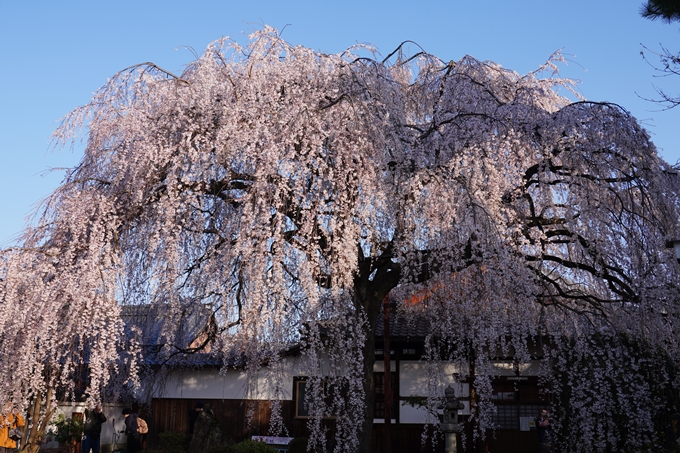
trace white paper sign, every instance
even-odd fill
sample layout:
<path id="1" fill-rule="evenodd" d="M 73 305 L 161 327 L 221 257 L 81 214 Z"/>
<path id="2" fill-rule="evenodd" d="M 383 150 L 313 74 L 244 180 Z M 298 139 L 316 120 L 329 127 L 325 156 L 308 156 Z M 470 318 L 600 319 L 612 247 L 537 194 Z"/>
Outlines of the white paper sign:
<path id="1" fill-rule="evenodd" d="M 520 417 L 520 431 L 530 431 L 531 426 L 533 419 L 532 417 Z"/>

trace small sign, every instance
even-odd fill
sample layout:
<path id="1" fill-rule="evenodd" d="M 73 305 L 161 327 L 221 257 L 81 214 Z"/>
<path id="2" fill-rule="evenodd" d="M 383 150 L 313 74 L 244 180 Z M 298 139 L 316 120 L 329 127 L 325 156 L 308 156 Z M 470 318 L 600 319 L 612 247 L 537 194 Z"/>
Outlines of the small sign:
<path id="1" fill-rule="evenodd" d="M 534 423 L 533 418 L 531 417 L 520 417 L 520 431 L 530 431 L 531 428 Z"/>
<path id="2" fill-rule="evenodd" d="M 256 436 L 252 436 L 252 440 L 263 442 L 270 445 L 287 445 L 294 439 L 290 437 L 266 436 Z"/>

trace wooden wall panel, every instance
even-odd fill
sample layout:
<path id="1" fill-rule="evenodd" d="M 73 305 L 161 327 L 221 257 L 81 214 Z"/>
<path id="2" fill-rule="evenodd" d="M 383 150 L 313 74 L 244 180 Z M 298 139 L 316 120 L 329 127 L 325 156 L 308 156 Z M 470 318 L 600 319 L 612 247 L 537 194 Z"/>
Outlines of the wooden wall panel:
<path id="1" fill-rule="evenodd" d="M 248 438 L 253 435 L 267 435 L 271 413 L 269 402 L 263 401 L 218 400 L 203 400 L 204 404 L 212 406 L 219 424 L 229 443 L 235 443 Z M 188 432 L 188 414 L 195 406 L 197 400 L 185 399 L 154 399 L 152 403 L 151 416 L 147 421 L 149 425 L 149 445 L 155 445 L 158 433 L 167 432 Z M 489 432 L 489 437 L 483 445 L 473 446 L 468 444 L 465 452 L 472 453 L 481 452 L 528 453 L 539 452 L 535 431 L 525 432 L 506 430 L 497 430 L 495 434 Z M 443 438 L 433 445 L 431 439 L 424 445 L 420 444 L 424 425 L 416 424 L 392 424 L 390 428 L 392 453 L 443 453 L 444 448 Z M 309 433 L 306 424 L 307 419 L 295 419 L 294 401 L 281 401 L 284 422 L 291 437 L 308 437 Z M 389 453 L 382 451 L 385 426 L 381 424 L 375 424 L 373 430 L 373 453 Z M 253 421 L 251 426 L 247 427 L 246 416 L 248 404 L 252 405 Z M 334 420 L 325 420 L 324 423 L 331 433 L 334 432 Z M 459 452 L 463 451 L 459 437 Z"/>

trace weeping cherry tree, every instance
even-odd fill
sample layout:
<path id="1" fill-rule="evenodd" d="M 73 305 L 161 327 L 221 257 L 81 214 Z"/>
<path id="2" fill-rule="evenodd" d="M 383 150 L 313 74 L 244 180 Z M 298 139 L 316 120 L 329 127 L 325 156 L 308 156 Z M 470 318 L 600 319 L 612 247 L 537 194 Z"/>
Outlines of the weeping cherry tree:
<path id="1" fill-rule="evenodd" d="M 659 157 L 645 130 L 621 106 L 567 98 L 574 84 L 555 75 L 558 57 L 526 76 L 468 56 L 450 63 L 423 52 L 407 56 L 401 47 L 382 61 L 372 49 L 354 48 L 334 56 L 284 42 L 272 28 L 253 33 L 246 47 L 226 38 L 214 43 L 179 76 L 146 62 L 117 73 L 95 94 L 91 102 L 68 115 L 55 135 L 60 144 L 85 137 L 85 156 L 43 206 L 37 226 L 26 231 L 22 246 L 3 252 L 0 273 L 0 347 L 14 358 L 0 363 L 1 396 L 23 404 L 67 382 L 86 354 L 91 376 L 86 394 L 95 401 L 108 385 L 136 383 L 135 340 L 123 334 L 120 305 L 148 305 L 163 315 L 164 356 L 200 351 L 172 341 L 187 312 L 208 306 L 217 322 L 206 340 L 215 355 L 244 357 L 248 376 L 265 371 L 277 397 L 287 398 L 282 350 L 301 343 L 308 380 L 311 444 L 323 444 L 324 385 L 331 383 L 345 389 L 332 405 L 337 416 L 337 451 L 371 452 L 375 328 L 384 299 L 390 296 L 407 316 L 428 318 L 432 329 L 427 356 L 432 364 L 432 389 L 441 377 L 436 364 L 450 360 L 472 369 L 477 398 L 471 415 L 479 437 L 491 427 L 492 351 L 502 351 L 528 363 L 531 339 L 545 335 L 553 344 L 588 349 L 588 335 L 625 334 L 677 357 L 679 265 L 664 244 L 678 237 L 678 171 Z M 645 446 L 658 441 L 649 426 L 651 400 L 637 387 L 639 405 L 631 404 L 631 431 L 606 433 L 613 441 Z M 272 433 L 285 428 L 273 403 Z M 590 443 L 599 433 L 584 429 L 582 446 Z M 583 408 L 583 417 L 595 416 L 596 409 Z"/>

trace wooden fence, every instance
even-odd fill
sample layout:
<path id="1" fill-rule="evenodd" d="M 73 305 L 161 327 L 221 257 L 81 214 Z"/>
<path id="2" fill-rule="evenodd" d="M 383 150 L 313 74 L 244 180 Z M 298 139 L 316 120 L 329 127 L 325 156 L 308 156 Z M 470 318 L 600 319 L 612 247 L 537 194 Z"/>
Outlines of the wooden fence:
<path id="1" fill-rule="evenodd" d="M 214 400 L 204 400 L 205 405 L 210 406 L 221 429 L 228 443 L 235 443 L 255 435 L 268 435 L 271 412 L 268 401 Z M 385 425 L 375 424 L 373 430 L 373 453 L 443 453 L 444 449 L 443 439 L 439 439 L 434 445 L 431 438 L 423 445 L 421 441 L 423 432 L 423 424 L 391 424 L 390 433 L 392 452 L 383 452 Z M 146 419 L 149 426 L 149 444 L 154 446 L 159 433 L 166 432 L 188 433 L 190 411 L 194 409 L 197 400 L 189 399 L 153 399 L 150 416 Z M 495 433 L 489 433 L 489 438 L 484 442 L 474 446 L 470 442 L 463 451 L 459 437 L 458 452 L 480 452 L 529 453 L 539 451 L 535 431 L 523 432 L 507 430 L 499 430 Z M 290 437 L 308 437 L 307 419 L 295 417 L 294 401 L 282 401 L 282 412 L 284 423 Z M 334 420 L 323 420 L 331 436 L 335 432 Z M 248 426 L 246 417 L 247 411 L 252 411 L 252 423 Z"/>

